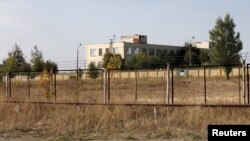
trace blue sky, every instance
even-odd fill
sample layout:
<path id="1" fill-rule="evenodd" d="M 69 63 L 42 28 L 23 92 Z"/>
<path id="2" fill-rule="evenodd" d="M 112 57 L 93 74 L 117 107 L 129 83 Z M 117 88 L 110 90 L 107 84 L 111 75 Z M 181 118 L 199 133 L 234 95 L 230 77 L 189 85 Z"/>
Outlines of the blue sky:
<path id="1" fill-rule="evenodd" d="M 11 50 L 15 43 L 19 45 L 23 51 L 27 60 L 30 60 L 30 51 L 36 44 L 39 49 L 43 51 L 44 58 L 55 61 L 64 68 L 70 68 L 75 66 L 77 45 L 81 44 L 102 43 L 107 43 L 112 36 L 116 33 L 116 42 L 121 35 L 138 34 L 148 35 L 148 43 L 158 44 L 181 45 L 195 36 L 194 41 L 209 41 L 209 36 L 208 31 L 214 27 L 216 19 L 220 16 L 224 17 L 226 13 L 230 13 L 234 20 L 237 26 L 236 31 L 240 32 L 244 48 L 242 52 L 250 52 L 250 27 L 250 19 L 247 13 L 250 13 L 250 1 L 246 0 L 237 1 L 233 0 L 0 0 L 0 61 L 7 57 L 7 53 Z M 84 57 L 84 48 L 80 47 L 80 59 L 82 64 Z"/>

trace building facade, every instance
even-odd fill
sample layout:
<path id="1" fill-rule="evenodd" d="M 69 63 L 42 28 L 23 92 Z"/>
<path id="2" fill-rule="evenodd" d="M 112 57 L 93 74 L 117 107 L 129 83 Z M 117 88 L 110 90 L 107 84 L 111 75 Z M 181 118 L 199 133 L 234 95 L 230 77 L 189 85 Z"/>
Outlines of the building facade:
<path id="1" fill-rule="evenodd" d="M 148 44 L 147 41 L 147 37 L 148 36 L 135 34 L 136 35 L 128 36 L 121 36 L 121 38 L 120 42 L 113 43 L 113 42 L 101 44 L 89 44 L 85 46 L 85 53 L 86 65 L 87 67 L 90 63 L 94 63 L 96 65 L 102 65 L 104 55 L 108 52 L 114 53 L 116 54 L 120 54 L 123 59 L 127 60 L 132 56 L 139 53 L 140 52 L 144 52 L 146 56 L 147 55 L 152 56 L 158 56 L 162 53 L 160 52 L 165 52 L 169 54 L 176 54 L 177 51 L 181 49 L 182 46 L 162 45 L 152 44 Z"/>

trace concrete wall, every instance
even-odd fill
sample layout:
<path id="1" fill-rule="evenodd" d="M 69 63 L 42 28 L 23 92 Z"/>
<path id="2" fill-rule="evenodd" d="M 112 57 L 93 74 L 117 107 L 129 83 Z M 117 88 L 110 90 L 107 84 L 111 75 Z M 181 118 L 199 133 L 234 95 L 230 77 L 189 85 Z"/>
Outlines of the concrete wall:
<path id="1" fill-rule="evenodd" d="M 166 70 L 164 69 L 160 70 L 136 70 L 138 71 L 132 70 L 111 70 L 111 79 L 114 78 L 135 78 L 136 71 L 138 75 L 138 78 L 165 78 L 166 76 Z M 204 68 L 195 68 L 189 69 L 186 71 L 184 72 L 187 73 L 183 76 L 180 75 L 180 70 L 183 70 L 180 68 L 175 68 L 174 71 L 174 77 L 186 77 L 199 78 L 203 78 L 204 76 Z M 207 78 L 214 77 L 224 77 L 225 75 L 224 69 L 222 67 L 220 68 L 206 68 L 206 76 Z M 76 79 L 76 74 L 75 72 L 73 73 L 58 73 L 56 76 L 57 80 L 63 80 Z M 13 81 L 17 81 L 24 82 L 28 80 L 28 77 L 24 75 L 17 75 L 11 79 Z M 230 76 L 234 76 L 238 77 L 239 75 L 239 68 L 233 68 L 232 73 L 231 71 Z M 31 81 L 37 81 L 41 80 L 40 76 L 36 76 L 35 78 L 31 79 Z M 91 79 L 89 78 L 88 78 L 86 73 L 83 73 L 81 80 L 82 79 Z M 243 69 L 241 67 L 240 69 L 240 75 L 241 77 L 243 73 Z M 2 81 L 5 81 L 5 77 L 4 78 L 3 76 Z M 101 79 L 101 78 L 102 77 L 98 78 Z"/>

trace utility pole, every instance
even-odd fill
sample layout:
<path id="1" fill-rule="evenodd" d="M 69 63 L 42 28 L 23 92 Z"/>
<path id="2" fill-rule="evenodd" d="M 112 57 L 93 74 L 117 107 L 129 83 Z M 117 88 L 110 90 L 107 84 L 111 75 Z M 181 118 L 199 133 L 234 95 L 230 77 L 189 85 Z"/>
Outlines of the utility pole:
<path id="1" fill-rule="evenodd" d="M 78 65 L 79 61 L 79 47 L 83 44 L 79 44 L 77 48 L 77 66 L 76 70 L 77 74 L 77 99 L 79 103 L 79 69 Z"/>

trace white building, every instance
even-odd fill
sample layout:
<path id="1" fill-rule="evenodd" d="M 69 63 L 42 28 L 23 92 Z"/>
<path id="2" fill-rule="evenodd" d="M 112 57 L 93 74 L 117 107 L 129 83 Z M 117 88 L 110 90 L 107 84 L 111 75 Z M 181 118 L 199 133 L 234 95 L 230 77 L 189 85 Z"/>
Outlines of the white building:
<path id="1" fill-rule="evenodd" d="M 202 49 L 209 49 L 209 42 L 192 42 L 192 46 Z"/>
<path id="2" fill-rule="evenodd" d="M 176 54 L 176 51 L 181 49 L 182 46 L 162 45 L 152 44 L 148 44 L 147 41 L 147 37 L 148 36 L 135 34 L 136 35 L 126 36 L 121 36 L 121 38 L 120 42 L 117 42 L 113 43 L 113 42 L 101 44 L 89 44 L 85 46 L 85 53 L 86 65 L 87 67 L 90 63 L 94 63 L 96 65 L 101 65 L 103 62 L 103 57 L 105 53 L 112 51 L 112 53 L 119 54 L 123 57 L 122 58 L 126 60 L 132 56 L 140 52 L 144 52 L 146 55 L 153 56 L 158 56 L 162 53 L 160 52 L 165 52 L 171 54 Z"/>

